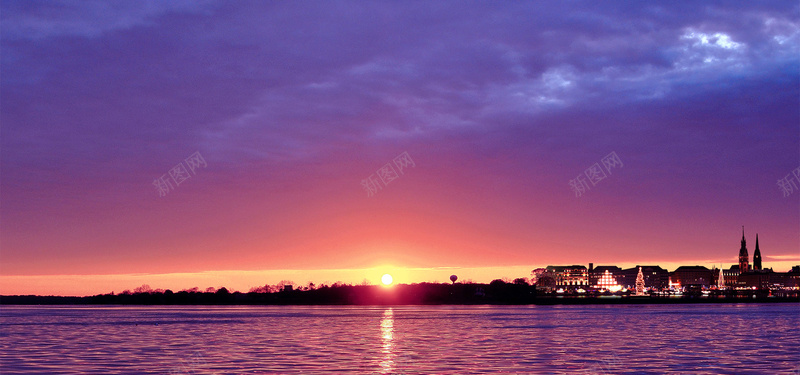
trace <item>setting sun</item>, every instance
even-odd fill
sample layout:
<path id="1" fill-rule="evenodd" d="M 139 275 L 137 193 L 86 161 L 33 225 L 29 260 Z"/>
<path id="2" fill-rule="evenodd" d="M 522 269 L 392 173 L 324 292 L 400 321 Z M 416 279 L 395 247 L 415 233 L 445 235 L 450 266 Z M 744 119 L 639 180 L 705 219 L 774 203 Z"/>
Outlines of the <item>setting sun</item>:
<path id="1" fill-rule="evenodd" d="M 393 277 L 389 274 L 384 274 L 381 278 L 382 283 L 387 286 L 392 284 L 393 280 Z"/>

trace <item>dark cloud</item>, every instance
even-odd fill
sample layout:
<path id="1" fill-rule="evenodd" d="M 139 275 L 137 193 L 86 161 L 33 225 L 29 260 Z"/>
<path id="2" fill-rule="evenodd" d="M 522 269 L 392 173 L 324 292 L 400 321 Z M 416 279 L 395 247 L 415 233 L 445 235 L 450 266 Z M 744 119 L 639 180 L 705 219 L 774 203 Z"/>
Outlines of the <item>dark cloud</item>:
<path id="1" fill-rule="evenodd" d="M 88 157 L 135 159 L 142 143 L 151 146 L 146 155 L 162 156 L 169 143 L 229 149 L 260 156 L 254 148 L 295 149 L 298 155 L 321 148 L 332 137 L 370 141 L 393 137 L 422 136 L 428 132 L 472 126 L 502 126 L 502 119 L 510 116 L 533 123 L 546 113 L 572 111 L 578 108 L 617 108 L 633 103 L 687 98 L 687 88 L 694 97 L 769 74 L 790 74 L 795 80 L 800 32 L 796 20 L 798 6 L 720 3 L 655 5 L 569 3 L 457 6 L 453 4 L 391 4 L 318 3 L 300 8 L 285 4 L 170 3 L 114 4 L 88 2 L 80 3 L 4 4 L 3 85 L 7 159 L 19 162 L 29 147 L 68 152 L 79 150 Z M 29 164 L 38 157 L 24 155 Z"/>

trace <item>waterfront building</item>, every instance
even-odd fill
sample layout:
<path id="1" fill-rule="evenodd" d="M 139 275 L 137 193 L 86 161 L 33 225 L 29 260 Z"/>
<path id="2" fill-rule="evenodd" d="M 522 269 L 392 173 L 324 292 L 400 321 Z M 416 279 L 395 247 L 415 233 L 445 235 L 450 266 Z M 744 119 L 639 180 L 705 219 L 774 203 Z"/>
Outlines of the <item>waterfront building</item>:
<path id="1" fill-rule="evenodd" d="M 664 290 L 669 287 L 670 276 L 668 271 L 658 266 L 638 265 L 635 267 L 623 270 L 624 281 L 620 283 L 629 289 L 635 288 L 636 280 L 639 272 L 639 268 L 641 267 L 646 289 Z"/>
<path id="2" fill-rule="evenodd" d="M 756 289 L 767 290 L 772 286 L 779 287 L 782 282 L 780 275 L 776 274 L 770 270 L 765 272 L 747 272 L 739 275 L 737 285 L 739 288 Z M 779 285 L 773 285 L 773 283 L 777 284 Z"/>
<path id="3" fill-rule="evenodd" d="M 785 274 L 785 287 L 790 288 L 796 289 L 800 289 L 800 265 L 798 266 L 793 266 L 791 270 Z"/>
<path id="4" fill-rule="evenodd" d="M 723 281 L 719 284 L 736 289 L 758 289 L 762 290 L 773 289 L 796 289 L 800 280 L 800 269 L 794 268 L 789 272 L 785 273 L 775 272 L 770 268 L 763 267 L 758 234 L 756 234 L 756 243 L 754 251 L 752 267 L 749 267 L 745 238 L 743 232 L 742 243 L 739 253 L 739 265 L 733 265 L 727 270 L 722 269 L 722 277 Z"/>
<path id="5" fill-rule="evenodd" d="M 672 282 L 678 284 L 683 288 L 691 286 L 698 287 L 707 287 L 712 284 L 713 280 L 712 271 L 703 266 L 680 266 L 674 271 L 670 273 L 670 278 Z"/>
<path id="6" fill-rule="evenodd" d="M 589 286 L 588 271 L 585 265 L 572 265 L 570 266 L 547 266 L 543 276 L 549 277 L 553 279 L 557 288 L 572 289 L 585 288 Z"/>
<path id="7" fill-rule="evenodd" d="M 733 265 L 728 269 L 723 269 L 722 272 L 724 280 L 724 286 L 734 288 L 738 285 L 738 277 L 741 273 L 739 269 L 739 265 Z"/>
<path id="8" fill-rule="evenodd" d="M 608 269 L 606 269 L 601 277 L 597 281 L 597 282 L 593 287 L 600 289 L 610 290 L 608 291 L 616 292 L 622 289 L 622 287 Z"/>
<path id="9" fill-rule="evenodd" d="M 624 285 L 625 277 L 622 268 L 615 266 L 600 266 L 594 267 L 593 263 L 589 263 L 589 285 L 593 287 L 601 287 L 601 279 L 605 277 L 607 273 L 610 279 L 606 279 L 602 284 L 615 285 Z"/>
<path id="10" fill-rule="evenodd" d="M 702 266 L 682 266 L 671 273 L 659 266 L 641 266 L 625 269 L 615 266 L 602 266 L 594 267 L 594 263 L 589 263 L 589 269 L 582 265 L 560 266 L 549 266 L 532 270 L 531 279 L 537 290 L 548 291 L 572 291 L 591 288 L 611 290 L 627 289 L 634 290 L 637 285 L 637 277 L 641 271 L 645 290 L 663 291 L 673 287 L 681 287 L 706 288 L 715 286 L 720 289 L 728 288 L 732 289 L 791 290 L 800 289 L 800 266 L 794 266 L 791 271 L 784 273 L 776 272 L 763 266 L 758 233 L 756 239 L 751 266 L 743 227 L 738 263 L 727 269 L 714 267 L 710 270 Z"/>

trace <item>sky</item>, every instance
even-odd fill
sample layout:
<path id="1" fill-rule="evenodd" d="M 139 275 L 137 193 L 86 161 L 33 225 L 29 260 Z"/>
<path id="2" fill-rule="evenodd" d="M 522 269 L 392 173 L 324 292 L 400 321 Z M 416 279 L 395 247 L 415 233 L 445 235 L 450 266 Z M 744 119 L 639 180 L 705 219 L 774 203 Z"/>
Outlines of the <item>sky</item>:
<path id="1" fill-rule="evenodd" d="M 530 276 L 531 270 L 549 265 L 659 265 L 672 271 L 680 264 L 727 267 L 737 262 L 743 226 L 751 258 L 757 232 L 764 265 L 782 273 L 800 263 L 800 178 L 791 174 L 800 167 L 800 10 L 798 2 L 631 2 L 317 1 L 303 2 L 217 1 L 1 1 L 0 17 L 0 294 L 91 295 L 149 285 L 154 288 L 226 287 L 240 291 L 285 280 L 303 283 L 377 283 L 382 273 L 392 273 L 397 283 L 447 281 L 451 273 L 477 282 Z"/>

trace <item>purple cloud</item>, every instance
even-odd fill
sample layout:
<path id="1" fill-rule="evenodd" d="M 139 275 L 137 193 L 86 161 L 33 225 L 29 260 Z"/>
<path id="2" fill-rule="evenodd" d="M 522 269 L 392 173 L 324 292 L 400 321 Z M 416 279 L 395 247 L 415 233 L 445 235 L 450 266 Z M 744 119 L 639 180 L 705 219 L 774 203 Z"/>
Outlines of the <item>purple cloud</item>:
<path id="1" fill-rule="evenodd" d="M 258 189 L 290 190 L 306 175 L 337 187 L 352 180 L 354 188 L 373 169 L 405 150 L 426 159 L 419 168 L 427 183 L 450 186 L 457 180 L 466 197 L 495 188 L 509 201 L 529 193 L 560 206 L 574 204 L 566 182 L 613 150 L 626 161 L 625 176 L 608 180 L 611 189 L 593 191 L 594 198 L 629 214 L 638 208 L 669 209 L 673 218 L 697 214 L 697 207 L 742 216 L 764 208 L 791 216 L 789 224 L 800 222 L 795 210 L 789 213 L 774 182 L 798 166 L 798 111 L 800 52 L 800 8 L 795 2 L 745 3 L 722 2 L 651 4 L 573 2 L 475 3 L 312 2 L 303 4 L 250 2 L 0 2 L 2 130 L 0 164 L 5 218 L 33 218 L 55 206 L 62 213 L 107 194 L 100 207 L 134 205 L 152 180 L 198 149 L 208 159 L 208 191 L 245 185 L 238 195 L 268 200 Z M 332 188 L 331 196 L 340 197 L 350 193 Z M 741 210 L 730 210 L 731 202 L 742 202 Z M 2 235 L 12 235 L 7 223 Z"/>

